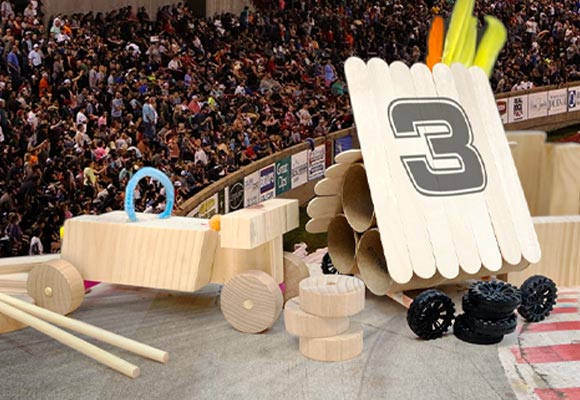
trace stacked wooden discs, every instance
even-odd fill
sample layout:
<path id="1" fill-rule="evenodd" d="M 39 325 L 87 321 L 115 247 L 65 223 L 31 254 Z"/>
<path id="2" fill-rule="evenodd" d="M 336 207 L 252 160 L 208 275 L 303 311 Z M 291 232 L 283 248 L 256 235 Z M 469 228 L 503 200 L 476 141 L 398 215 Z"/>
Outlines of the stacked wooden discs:
<path id="1" fill-rule="evenodd" d="M 299 348 L 301 353 L 308 358 L 319 361 L 342 361 L 351 359 L 359 355 L 363 348 L 363 332 L 361 324 L 351 323 L 349 317 L 358 313 L 364 308 L 365 294 L 365 284 L 357 278 L 339 275 L 324 275 L 311 277 L 301 281 L 299 289 L 299 297 L 292 298 L 285 304 L 284 317 L 287 332 L 299 337 Z"/>

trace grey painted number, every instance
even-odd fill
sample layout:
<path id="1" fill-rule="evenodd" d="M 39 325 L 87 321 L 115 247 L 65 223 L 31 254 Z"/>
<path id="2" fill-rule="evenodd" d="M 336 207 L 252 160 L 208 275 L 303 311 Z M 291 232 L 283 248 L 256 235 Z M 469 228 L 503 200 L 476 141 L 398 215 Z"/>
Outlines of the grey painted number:
<path id="1" fill-rule="evenodd" d="M 428 149 L 420 154 L 402 154 L 401 160 L 409 177 L 417 191 L 427 196 L 448 196 L 466 194 L 479 192 L 485 189 L 487 181 L 485 168 L 482 158 L 473 144 L 473 133 L 465 112 L 459 104 L 451 99 L 444 98 L 430 99 L 396 99 L 389 105 L 388 114 L 390 124 L 396 138 L 409 141 L 413 139 L 422 138 L 426 141 Z"/>

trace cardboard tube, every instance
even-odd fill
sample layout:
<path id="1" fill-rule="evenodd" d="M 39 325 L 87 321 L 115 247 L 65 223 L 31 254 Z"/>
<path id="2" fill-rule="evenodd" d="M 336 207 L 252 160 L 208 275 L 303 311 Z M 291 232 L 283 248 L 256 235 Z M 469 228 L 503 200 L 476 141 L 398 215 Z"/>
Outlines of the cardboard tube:
<path id="1" fill-rule="evenodd" d="M 0 313 L 7 315 L 11 318 L 29 326 L 50 337 L 111 368 L 131 378 L 136 378 L 140 372 L 140 368 L 104 350 L 85 341 L 38 318 L 28 314 L 6 303 L 0 301 Z"/>
<path id="2" fill-rule="evenodd" d="M 378 229 L 371 229 L 362 235 L 358 244 L 356 255 L 356 263 L 358 267 L 361 278 L 365 283 L 368 289 L 373 293 L 377 295 L 383 295 L 391 291 L 394 282 L 390 277 L 388 273 L 387 265 L 383 249 L 380 238 L 380 234 Z"/>
<path id="3" fill-rule="evenodd" d="M 376 223 L 374 211 L 374 207 L 372 201 L 365 168 L 362 164 L 357 163 L 350 166 L 345 175 L 342 188 L 342 194 L 344 214 L 352 228 L 357 232 L 362 233 L 371 228 Z"/>
<path id="4" fill-rule="evenodd" d="M 328 228 L 328 251 L 334 265 L 339 272 L 343 274 L 352 274 L 356 272 L 356 264 L 355 259 L 357 243 L 357 238 L 355 233 L 343 214 L 337 214 L 331 221 Z"/>
<path id="5" fill-rule="evenodd" d="M 25 302 L 16 298 L 0 293 L 0 301 L 10 305 L 34 316 L 49 322 L 99 340 L 106 343 L 116 346 L 122 349 L 139 355 L 161 363 L 166 363 L 168 360 L 168 353 L 150 346 L 141 343 L 121 336 L 78 320 L 73 319 Z"/>

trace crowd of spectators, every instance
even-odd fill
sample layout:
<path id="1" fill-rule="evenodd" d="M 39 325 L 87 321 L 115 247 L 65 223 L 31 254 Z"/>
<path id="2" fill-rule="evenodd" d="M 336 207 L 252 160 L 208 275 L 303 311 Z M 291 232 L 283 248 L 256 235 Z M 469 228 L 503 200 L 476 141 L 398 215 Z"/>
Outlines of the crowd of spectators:
<path id="1" fill-rule="evenodd" d="M 377 2 L 340 0 L 290 0 L 268 3 L 257 12 L 246 9 L 239 15 L 225 14 L 208 19 L 195 17 L 184 4 L 161 8 L 154 19 L 143 9 L 124 8 L 113 12 L 53 17 L 45 27 L 39 1 L 33 0 L 19 8 L 8 0 L 0 1 L 1 24 L 0 73 L 0 256 L 59 251 L 59 228 L 66 218 L 85 213 L 99 213 L 122 208 L 125 185 L 135 171 L 146 164 L 164 170 L 175 185 L 177 205 L 209 184 L 255 160 L 310 138 L 351 126 L 353 121 L 342 70 L 344 61 L 351 55 L 417 62 L 425 57 L 426 32 L 433 14 L 448 16 L 452 5 L 448 0 L 382 0 Z M 497 91 L 559 83 L 578 78 L 579 45 L 579 3 L 572 1 L 478 0 L 477 15 L 498 15 L 509 28 L 509 43 L 499 60 L 492 82 Z M 164 191 L 153 182 L 143 180 L 134 194 L 139 211 L 154 212 L 165 207 Z"/>

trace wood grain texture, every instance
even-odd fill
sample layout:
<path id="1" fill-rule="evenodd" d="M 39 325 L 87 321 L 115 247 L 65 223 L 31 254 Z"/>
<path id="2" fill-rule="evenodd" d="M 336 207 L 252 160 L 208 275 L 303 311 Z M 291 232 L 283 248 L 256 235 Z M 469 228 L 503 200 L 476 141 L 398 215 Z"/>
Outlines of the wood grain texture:
<path id="1" fill-rule="evenodd" d="M 342 213 L 333 218 L 329 225 L 328 234 L 328 252 L 336 269 L 343 274 L 351 274 L 357 271 L 355 259 L 357 244 L 357 236 L 350 225 L 347 219 Z"/>
<path id="2" fill-rule="evenodd" d="M 284 319 L 286 330 L 289 334 L 301 337 L 314 338 L 329 337 L 339 335 L 347 331 L 350 325 L 350 321 L 348 317 L 336 318 L 329 318 L 319 317 L 315 315 L 304 312 L 300 307 L 300 302 L 298 296 L 286 302 L 284 310 Z"/>
<path id="3" fill-rule="evenodd" d="M 318 218 L 322 218 L 333 217 L 342 211 L 343 205 L 341 196 L 337 195 L 332 196 L 322 196 L 313 198 L 308 204 L 307 209 L 307 213 L 310 218 L 314 219 Z"/>
<path id="4" fill-rule="evenodd" d="M 328 228 L 329 225 L 332 219 L 332 218 L 328 217 L 327 218 L 313 219 L 309 220 L 306 225 L 305 229 L 308 233 L 315 234 L 327 232 Z"/>
<path id="5" fill-rule="evenodd" d="M 18 273 L 12 274 L 0 275 L 0 293 L 18 293 L 27 294 L 27 285 L 28 273 Z"/>
<path id="6" fill-rule="evenodd" d="M 337 195 L 341 194 L 341 191 L 343 179 L 342 177 L 340 178 L 324 178 L 316 183 L 315 188 L 314 186 L 314 191 L 317 196 L 330 196 Z"/>
<path id="7" fill-rule="evenodd" d="M 298 201 L 294 199 L 271 199 L 261 203 L 222 216 L 221 221 L 221 239 L 222 247 L 232 248 L 251 249 L 257 247 L 298 227 L 299 225 L 299 212 Z"/>
<path id="8" fill-rule="evenodd" d="M 338 336 L 323 338 L 310 338 L 302 337 L 299 341 L 299 348 L 301 353 L 308 358 L 318 361 L 333 362 L 349 360 L 354 358 L 361 354 L 363 349 L 363 330 L 361 324 L 353 323 L 346 332 Z"/>
<path id="9" fill-rule="evenodd" d="M 5 274 L 24 273 L 28 272 L 35 266 L 50 261 L 57 260 L 61 258 L 60 254 L 51 254 L 47 255 L 29 256 L 16 257 L 12 257 L 0 258 L 0 275 Z"/>
<path id="10" fill-rule="evenodd" d="M 375 208 L 372 199 L 366 171 L 363 164 L 356 163 L 351 165 L 346 174 L 342 188 L 342 194 L 344 214 L 350 226 L 357 232 L 361 233 L 369 229 L 376 224 Z"/>
<path id="11" fill-rule="evenodd" d="M 280 289 L 277 283 L 273 280 L 271 276 L 262 271 L 248 271 L 232 278 L 224 285 L 221 296 L 221 307 L 224 317 L 236 330 L 246 333 L 258 333 L 268 329 L 276 322 L 282 310 L 283 304 L 283 297 Z"/>
<path id="12" fill-rule="evenodd" d="M 295 254 L 288 252 L 284 252 L 283 260 L 284 266 L 284 281 L 285 291 L 283 295 L 284 297 L 284 302 L 286 302 L 292 298 L 299 296 L 299 285 L 302 280 L 308 278 L 310 275 L 309 269 L 303 260 Z"/>
<path id="13" fill-rule="evenodd" d="M 509 282 L 519 285 L 530 276 L 538 274 L 544 275 L 554 280 L 558 286 L 566 286 L 571 287 L 580 286 L 580 245 L 580 214 L 571 216 L 555 216 L 533 217 L 534 223 L 542 251 L 542 258 L 538 263 L 532 264 L 526 270 L 508 275 Z"/>
<path id="14" fill-rule="evenodd" d="M 253 249 L 239 249 L 225 248 L 218 245 L 215 255 L 210 282 L 223 284 L 235 276 L 243 272 L 250 270 L 258 270 L 263 271 L 270 275 L 276 282 L 280 283 L 284 281 L 283 254 L 283 238 L 280 236 Z"/>
<path id="15" fill-rule="evenodd" d="M 125 212 L 118 211 L 97 216 L 87 215 L 68 219 L 65 223 L 65 235 L 62 246 L 62 258 L 72 263 L 86 280 L 182 291 L 194 291 L 206 285 L 210 279 L 214 257 L 218 241 L 218 233 L 210 229 L 207 220 L 179 217 L 164 219 L 152 214 L 138 214 L 138 222 L 129 222 Z"/>
<path id="16" fill-rule="evenodd" d="M 4 314 L 0 313 L 0 335 L 6 333 L 16 331 L 28 327 L 25 323 L 18 321 Z"/>
<path id="17" fill-rule="evenodd" d="M 27 286 L 28 295 L 34 299 L 35 304 L 39 306 L 60 314 L 67 314 L 78 308 L 81 304 L 84 298 L 85 287 L 83 279 L 78 270 L 69 262 L 62 260 L 54 260 L 41 265 L 35 266 L 28 275 Z"/>
<path id="18" fill-rule="evenodd" d="M 552 144 L 547 161 L 551 165 L 546 168 L 548 175 L 543 179 L 547 186 L 541 189 L 550 191 L 544 195 L 548 195 L 548 206 L 545 215 L 575 215 L 580 213 L 580 144 L 576 143 L 568 143 L 564 144 Z"/>
<path id="19" fill-rule="evenodd" d="M 335 162 L 339 164 L 350 164 L 360 162 L 364 159 L 363 158 L 362 151 L 358 149 L 349 149 L 351 150 L 347 150 L 340 153 L 335 156 Z"/>
<path id="20" fill-rule="evenodd" d="M 346 317 L 354 315 L 358 313 L 364 309 L 365 299 L 365 288 L 364 284 L 360 279 L 353 277 L 341 275 L 323 275 L 321 276 L 313 276 L 304 280 L 300 284 L 300 306 L 304 312 L 322 317 Z"/>
<path id="21" fill-rule="evenodd" d="M 348 169 L 350 165 L 351 164 L 345 163 L 341 164 L 335 164 L 326 169 L 324 175 L 328 178 L 342 178 Z"/>

